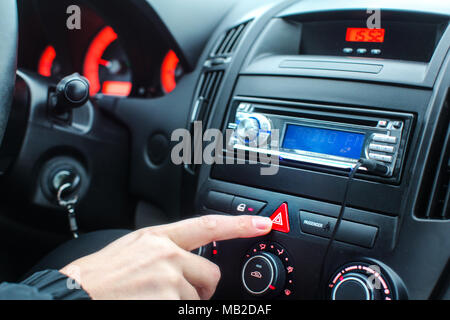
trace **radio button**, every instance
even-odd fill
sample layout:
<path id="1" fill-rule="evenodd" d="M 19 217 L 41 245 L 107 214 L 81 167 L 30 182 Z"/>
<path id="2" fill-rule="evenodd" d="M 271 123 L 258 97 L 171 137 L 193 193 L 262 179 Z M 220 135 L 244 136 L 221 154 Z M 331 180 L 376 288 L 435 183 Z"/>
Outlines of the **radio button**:
<path id="1" fill-rule="evenodd" d="M 237 129 L 238 125 L 235 123 L 229 123 L 228 128 L 228 129 L 235 130 Z"/>
<path id="2" fill-rule="evenodd" d="M 387 128 L 388 124 L 388 121 L 384 120 L 382 120 L 378 122 L 378 127 L 383 128 Z"/>
<path id="3" fill-rule="evenodd" d="M 389 153 L 394 153 L 395 149 L 394 146 L 385 145 L 375 144 L 370 144 L 369 149 L 373 151 L 377 151 Z"/>
<path id="4" fill-rule="evenodd" d="M 401 121 L 396 121 L 394 122 L 393 123 L 393 128 L 398 130 L 402 128 L 403 124 Z"/>
<path id="5" fill-rule="evenodd" d="M 384 162 L 391 163 L 393 162 L 393 158 L 394 157 L 385 155 L 374 153 L 369 153 L 369 158 L 380 161 Z"/>
<path id="6" fill-rule="evenodd" d="M 373 141 L 380 142 L 388 143 L 392 144 L 396 144 L 397 142 L 397 137 L 386 135 L 379 134 L 375 134 L 373 137 Z"/>
<path id="7" fill-rule="evenodd" d="M 343 49 L 343 53 L 348 54 L 354 53 L 352 52 L 354 51 L 353 48 L 347 47 Z"/>
<path id="8" fill-rule="evenodd" d="M 372 55 L 380 55 L 381 53 L 381 49 L 372 49 L 371 52 Z"/>
<path id="9" fill-rule="evenodd" d="M 359 48 L 356 50 L 357 54 L 365 54 L 367 53 L 367 49 L 365 48 Z"/>

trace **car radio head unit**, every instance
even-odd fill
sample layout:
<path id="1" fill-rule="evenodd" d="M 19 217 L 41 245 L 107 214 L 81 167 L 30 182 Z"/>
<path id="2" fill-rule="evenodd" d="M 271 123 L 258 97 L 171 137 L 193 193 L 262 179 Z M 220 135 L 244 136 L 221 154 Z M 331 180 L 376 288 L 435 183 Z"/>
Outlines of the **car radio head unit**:
<path id="1" fill-rule="evenodd" d="M 335 157 L 338 158 L 353 159 L 357 160 L 361 158 L 364 145 L 365 137 L 364 133 L 330 129 L 318 126 L 306 125 L 302 125 L 286 123 L 284 138 L 282 141 L 282 148 L 294 153 L 313 154 L 331 158 Z"/>
<path id="2" fill-rule="evenodd" d="M 354 168 L 360 159 L 370 159 L 381 163 L 389 169 L 385 177 L 392 178 L 398 177 L 403 161 L 403 157 L 413 116 L 409 114 L 378 114 L 367 110 L 367 115 L 347 114 L 335 111 L 331 111 L 300 109 L 290 109 L 248 102 L 239 102 L 234 109 L 228 123 L 228 129 L 232 129 L 233 133 L 227 142 L 227 147 L 231 149 L 279 156 L 281 162 L 286 165 L 295 164 L 299 165 L 306 164 L 322 168 L 346 170 Z M 363 166 L 360 170 L 367 171 Z"/>

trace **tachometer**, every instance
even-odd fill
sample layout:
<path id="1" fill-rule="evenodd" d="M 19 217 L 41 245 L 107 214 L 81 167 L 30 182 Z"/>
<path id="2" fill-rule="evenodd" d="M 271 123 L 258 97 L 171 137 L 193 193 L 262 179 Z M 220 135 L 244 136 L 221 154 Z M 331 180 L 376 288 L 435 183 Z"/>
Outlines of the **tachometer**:
<path id="1" fill-rule="evenodd" d="M 55 76 L 57 77 L 61 71 L 61 66 L 57 59 L 56 51 L 55 50 L 53 46 L 49 45 L 48 45 L 41 54 L 38 65 L 38 72 L 41 76 L 48 77 Z"/>
<path id="2" fill-rule="evenodd" d="M 83 75 L 90 81 L 90 92 L 91 96 L 100 93 L 108 95 L 127 96 L 131 93 L 132 87 L 132 75 L 130 65 L 126 55 L 120 44 L 117 40 L 118 36 L 111 27 L 107 26 L 100 31 L 95 37 L 91 43 L 87 51 L 83 67 Z"/>
<path id="3" fill-rule="evenodd" d="M 177 84 L 177 80 L 183 75 L 183 71 L 179 62 L 179 58 L 177 56 L 174 51 L 170 50 L 167 54 L 164 59 L 161 68 L 161 83 L 163 91 L 167 94 L 171 92 L 175 89 Z"/>
<path id="4" fill-rule="evenodd" d="M 118 40 L 118 36 L 111 26 L 104 26 L 93 38 L 88 47 L 84 56 L 82 65 L 76 66 L 76 70 L 82 69 L 80 73 L 89 80 L 90 86 L 90 95 L 93 96 L 99 93 L 107 95 L 122 96 L 129 96 L 132 90 L 132 82 L 133 76 L 129 60 L 123 48 Z M 160 68 L 159 83 L 158 82 L 158 76 L 152 77 L 156 82 L 152 80 L 147 87 L 141 87 L 152 93 L 152 96 L 158 96 L 162 93 L 167 94 L 173 91 L 184 72 L 179 59 L 174 51 L 170 49 L 164 57 L 163 61 Z M 38 67 L 38 73 L 43 76 L 48 77 L 63 78 L 62 67 L 58 60 L 58 53 L 52 45 L 48 45 L 44 50 L 39 60 Z"/>

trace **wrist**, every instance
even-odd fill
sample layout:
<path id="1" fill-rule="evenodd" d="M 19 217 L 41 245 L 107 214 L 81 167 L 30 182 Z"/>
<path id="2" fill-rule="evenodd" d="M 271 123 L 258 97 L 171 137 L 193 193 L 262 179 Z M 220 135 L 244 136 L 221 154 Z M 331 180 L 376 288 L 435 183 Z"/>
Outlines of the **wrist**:
<path id="1" fill-rule="evenodd" d="M 89 300 L 91 299 L 89 295 L 75 280 L 60 272 L 55 270 L 46 270 L 48 271 L 39 272 L 33 275 L 21 283 L 35 288 L 40 292 L 44 294 L 49 294 L 56 300 Z"/>

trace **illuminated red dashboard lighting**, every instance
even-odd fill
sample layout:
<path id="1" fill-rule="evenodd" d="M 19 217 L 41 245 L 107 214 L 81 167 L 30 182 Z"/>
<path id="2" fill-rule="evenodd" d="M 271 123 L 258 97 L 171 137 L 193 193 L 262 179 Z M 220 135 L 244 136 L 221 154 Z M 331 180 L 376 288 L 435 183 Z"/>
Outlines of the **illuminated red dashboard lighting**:
<path id="1" fill-rule="evenodd" d="M 47 46 L 43 52 L 40 58 L 38 66 L 38 73 L 42 76 L 46 77 L 50 77 L 51 75 L 52 70 L 52 66 L 56 57 L 56 52 L 53 46 Z"/>
<path id="2" fill-rule="evenodd" d="M 177 56 L 174 51 L 170 50 L 164 59 L 161 69 L 161 82 L 165 93 L 169 93 L 173 91 L 176 87 L 177 83 L 176 82 L 176 76 L 175 74 L 177 66 L 179 62 L 179 58 Z"/>
<path id="3" fill-rule="evenodd" d="M 132 83 L 128 82 L 112 81 L 105 81 L 103 84 L 102 93 L 106 95 L 124 96 L 128 96 L 130 93 L 132 89 Z"/>
<path id="4" fill-rule="evenodd" d="M 385 29 L 379 28 L 380 29 L 358 28 L 347 28 L 346 39 L 346 41 L 351 42 L 367 42 L 382 43 L 384 42 L 385 34 Z"/>
<path id="5" fill-rule="evenodd" d="M 119 38 L 112 28 L 108 26 L 101 30 L 98 34 L 94 39 L 88 49 L 85 60 L 83 68 L 83 73 L 85 77 L 89 80 L 90 84 L 90 96 L 94 95 L 101 90 L 101 85 L 99 77 L 99 68 L 102 57 L 107 48 L 115 41 Z"/>

